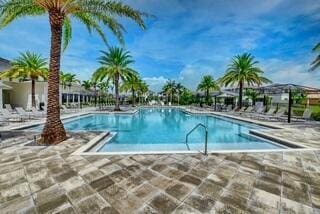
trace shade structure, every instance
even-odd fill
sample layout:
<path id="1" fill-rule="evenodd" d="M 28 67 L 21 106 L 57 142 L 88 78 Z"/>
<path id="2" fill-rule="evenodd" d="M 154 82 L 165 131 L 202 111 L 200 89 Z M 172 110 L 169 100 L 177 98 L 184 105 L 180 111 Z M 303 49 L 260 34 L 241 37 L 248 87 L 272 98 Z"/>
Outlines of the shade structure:
<path id="1" fill-rule="evenodd" d="M 320 93 L 320 89 L 312 87 L 305 86 L 294 84 L 272 84 L 270 85 L 269 85 L 257 88 L 255 89 L 257 90 L 264 94 L 274 94 L 281 93 L 284 91 L 288 91 L 289 95 L 288 108 L 288 118 L 287 120 L 289 124 L 291 121 L 291 117 L 292 101 L 292 92 L 296 90 L 308 93 Z"/>

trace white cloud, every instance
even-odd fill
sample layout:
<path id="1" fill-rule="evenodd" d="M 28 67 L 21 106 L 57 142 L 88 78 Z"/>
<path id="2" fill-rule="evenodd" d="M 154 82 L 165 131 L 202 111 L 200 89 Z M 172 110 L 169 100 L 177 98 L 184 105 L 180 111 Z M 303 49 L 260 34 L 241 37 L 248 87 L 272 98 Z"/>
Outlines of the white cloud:
<path id="1" fill-rule="evenodd" d="M 162 76 L 158 76 L 160 77 L 144 77 L 143 80 L 146 81 L 149 86 L 149 87 L 152 91 L 159 92 L 161 91 L 163 86 L 168 80 L 168 79 Z"/>
<path id="2" fill-rule="evenodd" d="M 197 89 L 197 85 L 199 84 L 201 80 L 204 75 L 211 75 L 215 77 L 213 78 L 217 78 L 216 72 L 214 71 L 213 67 L 208 65 L 202 64 L 189 64 L 191 65 L 186 65 L 181 71 L 179 74 L 177 81 L 179 82 L 186 87 L 192 90 L 196 90 Z"/>
<path id="3" fill-rule="evenodd" d="M 276 83 L 291 83 L 303 85 L 316 87 L 320 87 L 320 72 L 312 72 L 308 71 L 309 67 L 308 68 L 309 64 L 307 60 L 298 60 L 294 61 L 290 60 L 269 59 L 263 61 L 263 69 L 265 72 L 266 76 Z"/>

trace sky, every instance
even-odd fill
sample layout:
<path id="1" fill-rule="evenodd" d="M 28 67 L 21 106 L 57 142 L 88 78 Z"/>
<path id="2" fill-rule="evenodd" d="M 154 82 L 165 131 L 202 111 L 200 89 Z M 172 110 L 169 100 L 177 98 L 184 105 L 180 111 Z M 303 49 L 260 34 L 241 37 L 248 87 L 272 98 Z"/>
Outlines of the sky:
<path id="1" fill-rule="evenodd" d="M 271 0 L 265 1 L 255 0 L 126 0 L 124 2 L 135 8 L 153 15 L 154 16 L 146 19 L 147 29 L 142 31 L 133 21 L 121 19 L 121 23 L 125 26 L 125 48 L 129 50 L 135 61 L 133 66 L 154 91 L 159 91 L 168 79 L 175 80 L 194 90 L 203 75 L 211 75 L 216 79 L 223 76 L 232 58 L 236 55 L 248 52 L 254 56 L 267 77 L 275 83 L 293 83 L 311 86 L 320 87 L 320 70 L 309 73 L 310 62 L 317 56 L 311 50 L 320 39 L 320 0 Z M 42 54 L 47 59 L 49 55 L 50 35 L 47 15 L 39 17 L 27 18 L 16 21 L 8 27 L 0 30 L 0 57 L 11 60 L 19 56 L 20 52 L 30 51 Z M 99 66 L 97 59 L 101 54 L 99 50 L 107 50 L 106 46 L 96 34 L 89 34 L 84 26 L 73 20 L 73 38 L 67 50 L 63 53 L 61 66 L 63 71 L 77 74 L 79 79 L 84 80 L 89 79 L 91 75 Z M 106 33 L 110 44 L 115 47 L 120 45 L 114 36 L 106 29 Z"/>

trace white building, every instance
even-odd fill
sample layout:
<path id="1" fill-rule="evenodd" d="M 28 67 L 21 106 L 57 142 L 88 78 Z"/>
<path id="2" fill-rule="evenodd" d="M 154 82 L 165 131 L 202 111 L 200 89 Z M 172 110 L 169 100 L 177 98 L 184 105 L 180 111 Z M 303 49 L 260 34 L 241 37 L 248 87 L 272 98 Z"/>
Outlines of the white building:
<path id="1" fill-rule="evenodd" d="M 22 81 L 17 79 L 2 79 L 0 82 L 0 108 L 4 108 L 4 104 L 10 104 L 14 107 L 18 106 L 27 109 L 31 109 L 31 80 Z M 94 98 L 94 91 L 92 90 L 88 91 L 79 85 L 74 84 L 69 87 L 60 87 L 60 104 L 77 104 L 91 102 Z M 38 80 L 35 84 L 35 93 L 36 105 L 39 109 L 41 102 L 43 105 L 47 105 L 47 89 L 48 85 L 46 81 Z M 10 61 L 0 58 L 0 73 L 10 68 Z"/>

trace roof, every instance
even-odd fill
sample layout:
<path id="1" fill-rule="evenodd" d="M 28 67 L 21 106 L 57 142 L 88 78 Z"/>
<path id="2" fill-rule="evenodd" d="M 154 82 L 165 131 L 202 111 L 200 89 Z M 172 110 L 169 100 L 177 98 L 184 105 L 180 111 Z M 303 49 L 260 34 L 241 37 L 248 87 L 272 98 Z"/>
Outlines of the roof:
<path id="1" fill-rule="evenodd" d="M 11 64 L 9 60 L 5 59 L 0 57 L 0 72 L 2 72 L 2 71 L 7 69 L 10 68 Z"/>
<path id="2" fill-rule="evenodd" d="M 266 86 L 258 87 L 257 90 L 260 90 L 264 92 L 274 93 L 283 91 L 284 90 L 300 90 L 309 93 L 316 93 L 320 92 L 320 89 L 318 88 L 311 87 L 294 84 L 271 84 Z"/>

